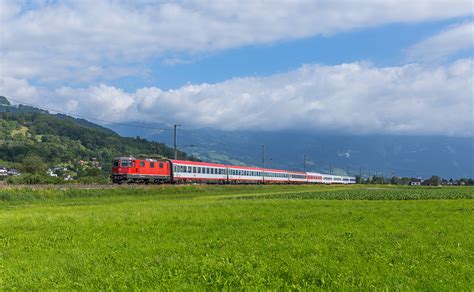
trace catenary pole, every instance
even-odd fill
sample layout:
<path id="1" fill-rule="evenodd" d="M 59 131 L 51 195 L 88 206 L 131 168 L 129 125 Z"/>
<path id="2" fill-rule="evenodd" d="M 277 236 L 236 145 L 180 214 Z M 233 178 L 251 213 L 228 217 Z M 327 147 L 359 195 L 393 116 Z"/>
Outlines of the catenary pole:
<path id="1" fill-rule="evenodd" d="M 176 160 L 178 156 L 177 147 L 177 127 L 181 126 L 179 124 L 175 124 L 174 127 L 173 135 L 174 145 L 174 159 Z"/>
<path id="2" fill-rule="evenodd" d="M 262 173 L 263 183 L 265 183 L 265 145 L 262 145 Z"/>

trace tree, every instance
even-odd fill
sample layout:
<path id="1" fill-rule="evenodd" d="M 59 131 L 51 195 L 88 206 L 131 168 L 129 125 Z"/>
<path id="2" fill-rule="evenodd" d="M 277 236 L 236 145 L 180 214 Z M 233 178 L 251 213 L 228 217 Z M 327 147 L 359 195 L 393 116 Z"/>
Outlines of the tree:
<path id="1" fill-rule="evenodd" d="M 435 186 L 441 185 L 440 184 L 440 177 L 438 176 L 433 175 L 429 180 L 430 185 Z"/>
<path id="2" fill-rule="evenodd" d="M 31 173 L 44 174 L 46 170 L 46 165 L 41 157 L 34 155 L 29 155 L 24 158 L 22 163 L 21 170 L 26 173 Z"/>
<path id="3" fill-rule="evenodd" d="M 398 177 L 394 176 L 393 175 L 390 181 L 391 184 L 398 185 L 400 183 L 400 179 Z"/>

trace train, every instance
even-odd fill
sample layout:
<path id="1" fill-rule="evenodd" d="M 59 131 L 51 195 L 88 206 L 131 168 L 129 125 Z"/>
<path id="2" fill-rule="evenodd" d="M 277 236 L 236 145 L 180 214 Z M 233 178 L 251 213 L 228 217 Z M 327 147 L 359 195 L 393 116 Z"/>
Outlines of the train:
<path id="1" fill-rule="evenodd" d="M 233 165 L 170 159 L 161 161 L 160 160 L 130 157 L 117 157 L 113 159 L 111 180 L 114 184 L 135 183 L 141 183 L 145 184 L 152 183 L 158 184 L 165 183 L 183 184 L 190 183 L 225 184 L 323 184 L 356 184 L 355 177 L 324 174 L 313 172 L 290 171 L 286 170 L 257 167 Z"/>

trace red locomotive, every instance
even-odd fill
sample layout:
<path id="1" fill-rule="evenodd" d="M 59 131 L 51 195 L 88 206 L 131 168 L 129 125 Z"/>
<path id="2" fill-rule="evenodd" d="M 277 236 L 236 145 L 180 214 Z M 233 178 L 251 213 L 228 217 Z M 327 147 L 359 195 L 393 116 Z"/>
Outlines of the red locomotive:
<path id="1" fill-rule="evenodd" d="M 308 172 L 299 172 L 275 169 L 220 164 L 179 160 L 173 160 L 159 161 L 152 159 L 139 159 L 132 157 L 119 157 L 114 159 L 112 170 L 112 182 L 117 184 L 126 183 L 204 183 L 230 184 L 285 183 L 331 183 L 352 184 L 356 182 L 354 177 L 331 175 Z"/>

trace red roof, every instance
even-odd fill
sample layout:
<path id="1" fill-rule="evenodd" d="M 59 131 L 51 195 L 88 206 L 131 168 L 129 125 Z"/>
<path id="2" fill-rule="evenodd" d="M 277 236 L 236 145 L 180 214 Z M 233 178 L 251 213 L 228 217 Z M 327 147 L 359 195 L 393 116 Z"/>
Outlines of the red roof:
<path id="1" fill-rule="evenodd" d="M 186 165 L 204 166 L 211 167 L 220 167 L 224 168 L 227 166 L 223 164 L 208 163 L 206 162 L 198 162 L 182 160 L 171 160 L 172 163 L 174 163 Z"/>
<path id="2" fill-rule="evenodd" d="M 227 165 L 228 168 L 239 169 L 249 170 L 253 170 L 262 171 L 262 168 L 254 167 L 245 166 L 233 165 Z"/>
<path id="3" fill-rule="evenodd" d="M 262 171 L 263 169 L 264 168 L 257 167 L 245 166 L 231 165 L 227 165 L 228 168 L 233 168 L 237 169 L 250 170 Z M 265 168 L 264 170 L 267 172 L 278 172 L 285 173 L 289 171 L 276 169 L 271 169 Z"/>
<path id="4" fill-rule="evenodd" d="M 262 168 L 250 166 L 230 165 L 212 163 L 204 162 L 198 162 L 182 160 L 171 160 L 172 163 L 180 164 L 185 165 L 204 166 L 211 167 L 220 167 L 225 168 L 225 167 L 237 169 L 248 170 L 258 171 L 262 171 Z M 273 169 L 265 168 L 265 172 L 270 172 L 287 173 L 290 171 L 278 169 Z M 306 174 L 303 172 L 291 172 L 289 173 L 298 174 Z"/>
<path id="5" fill-rule="evenodd" d="M 305 172 L 295 171 L 288 171 L 288 173 L 293 174 L 301 174 L 306 175 L 306 173 Z"/>

